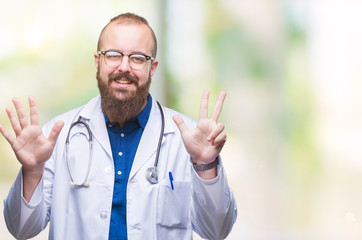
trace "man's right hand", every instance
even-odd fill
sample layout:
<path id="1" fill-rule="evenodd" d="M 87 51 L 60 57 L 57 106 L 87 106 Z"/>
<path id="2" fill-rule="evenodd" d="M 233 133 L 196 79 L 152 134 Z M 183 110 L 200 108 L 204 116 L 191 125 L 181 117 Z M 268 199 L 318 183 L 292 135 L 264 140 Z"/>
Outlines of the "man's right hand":
<path id="1" fill-rule="evenodd" d="M 13 103 L 17 112 L 18 120 L 16 118 L 14 114 L 10 108 L 5 109 L 9 118 L 16 137 L 12 136 L 4 127 L 0 125 L 0 131 L 2 134 L 10 144 L 18 160 L 22 165 L 24 197 L 29 203 L 31 197 L 43 174 L 45 162 L 49 159 L 52 154 L 55 144 L 60 132 L 64 125 L 64 122 L 58 121 L 53 127 L 48 138 L 44 136 L 39 125 L 39 118 L 36 103 L 33 97 L 29 97 L 30 115 L 30 126 L 29 124 L 24 111 L 18 99 L 13 98 Z"/>

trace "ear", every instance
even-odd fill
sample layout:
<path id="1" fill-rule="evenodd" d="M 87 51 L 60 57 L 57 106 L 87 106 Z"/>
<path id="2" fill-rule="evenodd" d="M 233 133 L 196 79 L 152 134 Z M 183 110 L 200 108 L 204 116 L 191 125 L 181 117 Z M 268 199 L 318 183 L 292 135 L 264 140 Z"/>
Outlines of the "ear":
<path id="1" fill-rule="evenodd" d="M 94 53 L 94 59 L 96 68 L 97 70 L 99 65 L 100 55 L 98 53 Z"/>
<path id="2" fill-rule="evenodd" d="M 156 59 L 152 61 L 150 72 L 150 74 L 152 77 L 155 72 L 158 66 L 158 60 Z"/>

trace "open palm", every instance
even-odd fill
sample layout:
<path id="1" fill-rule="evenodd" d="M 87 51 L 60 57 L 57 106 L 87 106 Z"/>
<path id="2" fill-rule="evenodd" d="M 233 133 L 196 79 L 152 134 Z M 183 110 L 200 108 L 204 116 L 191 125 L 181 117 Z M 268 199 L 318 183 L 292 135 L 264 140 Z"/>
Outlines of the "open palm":
<path id="1" fill-rule="evenodd" d="M 12 136 L 3 126 L 0 126 L 0 131 L 10 144 L 17 158 L 22 165 L 23 169 L 32 169 L 43 166 L 45 162 L 49 159 L 52 153 L 58 136 L 64 124 L 63 122 L 57 122 L 54 126 L 48 138 L 45 137 L 40 129 L 37 109 L 35 101 L 33 97 L 29 97 L 30 115 L 30 126 L 28 122 L 23 109 L 20 103 L 17 99 L 13 99 L 14 106 L 15 106 L 19 121 L 18 121 L 13 113 L 9 108 L 6 110 L 16 137 Z"/>
<path id="2" fill-rule="evenodd" d="M 190 155 L 191 159 L 194 163 L 203 164 L 207 164 L 215 160 L 215 159 L 219 154 L 223 147 L 226 140 L 226 135 L 223 131 L 225 126 L 221 123 L 216 123 L 220 115 L 226 94 L 225 92 L 221 92 L 215 105 L 212 115 L 211 119 L 208 118 L 208 107 L 209 91 L 205 91 L 203 95 L 200 107 L 199 121 L 196 128 L 190 130 L 186 125 L 181 117 L 178 115 L 173 116 L 174 120 L 181 132 L 183 141 L 187 151 Z"/>

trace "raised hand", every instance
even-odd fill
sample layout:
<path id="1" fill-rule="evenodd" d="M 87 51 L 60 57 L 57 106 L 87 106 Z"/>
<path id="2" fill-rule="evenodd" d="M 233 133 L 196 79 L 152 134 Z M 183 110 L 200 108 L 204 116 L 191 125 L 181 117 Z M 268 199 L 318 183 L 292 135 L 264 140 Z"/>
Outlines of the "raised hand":
<path id="1" fill-rule="evenodd" d="M 226 92 L 221 92 L 216 103 L 210 120 L 208 117 L 208 109 L 209 91 L 205 91 L 202 97 L 200 108 L 199 120 L 196 128 L 190 130 L 186 125 L 181 117 L 178 115 L 173 116 L 173 119 L 177 125 L 181 133 L 183 141 L 187 151 L 190 155 L 193 162 L 199 164 L 207 164 L 215 160 L 216 157 L 218 156 L 222 149 L 226 140 L 226 135 L 224 131 L 224 124 L 217 122 L 221 112 L 224 100 L 226 96 Z"/>
<path id="2" fill-rule="evenodd" d="M 36 180 L 34 183 L 40 180 L 43 172 L 45 162 L 49 159 L 52 153 L 58 136 L 65 122 L 59 121 L 54 125 L 48 138 L 45 137 L 42 132 L 39 125 L 39 120 L 37 108 L 35 101 L 33 97 L 29 97 L 30 115 L 30 124 L 29 124 L 21 104 L 17 99 L 13 99 L 13 103 L 15 107 L 19 121 L 16 118 L 10 108 L 5 109 L 7 113 L 16 136 L 12 136 L 4 127 L 0 125 L 0 131 L 2 134 L 10 144 L 19 162 L 21 163 L 22 167 L 24 182 L 24 198 L 25 196 L 26 179 L 30 181 Z"/>

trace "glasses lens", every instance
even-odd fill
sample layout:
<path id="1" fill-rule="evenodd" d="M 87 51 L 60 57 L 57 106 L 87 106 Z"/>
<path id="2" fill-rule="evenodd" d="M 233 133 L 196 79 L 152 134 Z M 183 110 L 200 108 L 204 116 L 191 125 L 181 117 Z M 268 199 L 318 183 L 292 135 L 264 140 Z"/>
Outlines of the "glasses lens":
<path id="1" fill-rule="evenodd" d="M 107 65 L 112 66 L 117 66 L 121 64 L 122 59 L 123 55 L 121 53 L 113 51 L 109 51 L 107 52 L 106 52 L 104 56 L 105 56 L 105 61 Z"/>
<path id="2" fill-rule="evenodd" d="M 144 67 L 147 62 L 147 60 L 146 56 L 141 55 L 137 54 L 133 54 L 129 56 L 129 60 L 131 68 L 136 69 L 140 69 L 144 68 Z"/>

